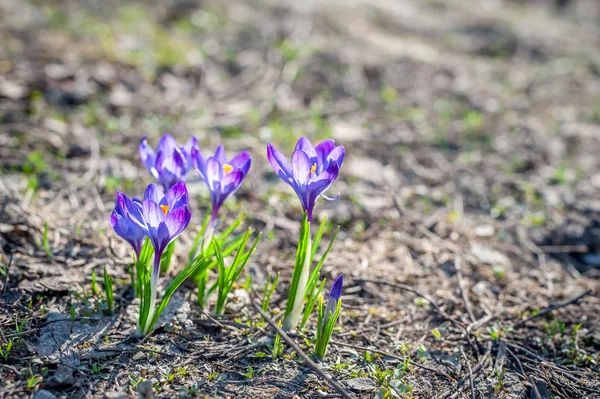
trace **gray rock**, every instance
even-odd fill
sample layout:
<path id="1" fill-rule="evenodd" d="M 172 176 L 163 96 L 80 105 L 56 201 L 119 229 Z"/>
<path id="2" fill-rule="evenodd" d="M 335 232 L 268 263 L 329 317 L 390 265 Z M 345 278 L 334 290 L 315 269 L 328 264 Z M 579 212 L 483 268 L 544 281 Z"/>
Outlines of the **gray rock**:
<path id="1" fill-rule="evenodd" d="M 47 390 L 41 389 L 35 394 L 34 399 L 54 399 L 58 398 L 54 394 Z"/>
<path id="2" fill-rule="evenodd" d="M 371 391 L 375 389 L 376 389 L 376 387 L 375 382 L 370 379 L 366 378 L 355 378 L 347 380 L 346 379 L 346 383 L 352 390 L 359 391 Z"/>

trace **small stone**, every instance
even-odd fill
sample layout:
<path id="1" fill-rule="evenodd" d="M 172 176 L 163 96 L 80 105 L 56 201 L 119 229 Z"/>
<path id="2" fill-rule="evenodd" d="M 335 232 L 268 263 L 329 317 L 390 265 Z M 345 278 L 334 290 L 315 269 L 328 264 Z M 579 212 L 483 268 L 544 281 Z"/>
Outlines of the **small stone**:
<path id="1" fill-rule="evenodd" d="M 110 95 L 110 102 L 113 106 L 120 107 L 127 107 L 131 105 L 133 101 L 133 96 L 131 92 L 126 89 L 123 85 L 117 85 L 112 91 Z"/>
<path id="2" fill-rule="evenodd" d="M 486 281 L 481 281 L 477 283 L 472 287 L 473 294 L 474 293 L 478 296 L 484 296 L 488 293 L 492 292 L 490 283 Z"/>
<path id="3" fill-rule="evenodd" d="M 96 66 L 95 70 L 92 74 L 93 78 L 99 83 L 105 85 L 112 85 L 116 81 L 118 76 L 114 68 L 110 64 L 106 63 L 101 63 Z"/>
<path id="4" fill-rule="evenodd" d="M 143 381 L 139 384 L 137 389 L 138 393 L 138 398 L 143 399 L 152 399 L 154 398 L 153 391 L 153 386 L 152 381 L 148 380 L 144 380 L 146 381 Z"/>
<path id="5" fill-rule="evenodd" d="M 51 392 L 47 390 L 42 389 L 38 391 L 34 397 L 34 399 L 54 399 L 58 398 Z"/>
<path id="6" fill-rule="evenodd" d="M 5 97 L 11 100 L 18 100 L 23 98 L 27 96 L 27 90 L 25 86 L 21 84 L 3 79 L 0 76 L 0 97 Z"/>
<path id="7" fill-rule="evenodd" d="M 50 78 L 56 80 L 61 80 L 69 78 L 74 76 L 73 71 L 68 67 L 62 64 L 53 63 L 46 65 L 44 69 L 44 73 Z"/>
<path id="8" fill-rule="evenodd" d="M 239 312 L 243 308 L 250 304 L 250 299 L 249 295 L 247 291 L 243 289 L 236 289 L 233 294 L 229 294 L 228 303 L 228 307 L 233 313 Z"/>
<path id="9" fill-rule="evenodd" d="M 507 266 L 511 264 L 509 258 L 503 254 L 495 250 L 478 243 L 473 243 L 471 247 L 472 254 L 476 257 L 483 263 L 487 264 L 494 265 L 498 264 Z"/>
<path id="10" fill-rule="evenodd" d="M 489 224 L 485 224 L 483 225 L 477 226 L 474 231 L 475 235 L 479 237 L 493 237 L 495 234 L 495 229 L 493 225 Z"/>
<path id="11" fill-rule="evenodd" d="M 347 385 L 353 390 L 358 391 L 371 391 L 375 389 L 376 389 L 376 387 L 375 383 L 371 380 L 367 378 L 355 378 L 347 380 L 346 381 Z"/>

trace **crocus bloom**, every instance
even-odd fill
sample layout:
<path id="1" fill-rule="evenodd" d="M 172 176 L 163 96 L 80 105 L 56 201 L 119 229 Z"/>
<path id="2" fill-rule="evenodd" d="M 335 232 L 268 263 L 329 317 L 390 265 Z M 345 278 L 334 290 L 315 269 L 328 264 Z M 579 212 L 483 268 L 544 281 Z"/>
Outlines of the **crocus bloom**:
<path id="1" fill-rule="evenodd" d="M 157 277 L 160 270 L 160 259 L 163 252 L 172 241 L 179 236 L 188 225 L 191 218 L 191 212 L 188 206 L 188 194 L 185 182 L 181 181 L 172 187 L 164 194 L 157 185 L 151 184 L 147 187 L 142 204 L 142 212 L 147 234 L 154 247 L 155 253 L 155 262 L 153 272 Z"/>
<path id="2" fill-rule="evenodd" d="M 111 224 L 115 232 L 129 243 L 133 247 L 137 260 L 139 257 L 140 253 L 146 233 L 142 223 L 143 219 L 141 211 L 142 207 L 141 201 L 136 198 L 132 200 L 122 193 L 117 190 L 117 198 L 115 208 L 110 219 Z"/>
<path id="3" fill-rule="evenodd" d="M 343 283 L 343 275 L 339 275 L 335 281 L 330 291 L 326 306 L 324 306 L 322 297 L 319 296 L 318 318 L 317 335 L 315 345 L 315 355 L 320 358 L 323 358 L 326 354 L 328 343 L 330 339 L 334 328 L 339 316 L 341 308 L 341 304 L 340 300 Z"/>
<path id="4" fill-rule="evenodd" d="M 340 274 L 336 279 L 331 287 L 327 302 L 323 323 L 323 326 L 327 325 L 328 318 L 336 313 L 337 306 L 341 296 L 343 285 L 343 274 Z"/>
<path id="5" fill-rule="evenodd" d="M 198 148 L 197 139 L 192 136 L 184 146 L 179 146 L 173 137 L 166 133 L 159 142 L 155 152 L 149 145 L 145 136 L 141 141 L 139 148 L 140 157 L 144 165 L 150 172 L 160 183 L 165 191 L 169 189 L 180 181 L 185 179 L 192 166 L 192 151 Z"/>
<path id="6" fill-rule="evenodd" d="M 323 194 L 337 177 L 345 155 L 345 150 L 343 146 L 335 146 L 334 140 L 326 140 L 314 147 L 307 138 L 303 137 L 298 140 L 291 159 L 291 165 L 284 156 L 269 143 L 267 145 L 267 156 L 272 167 L 279 176 L 295 190 L 308 217 L 308 221 L 312 222 L 313 209 L 319 196 L 326 198 Z"/>
<path id="7" fill-rule="evenodd" d="M 142 213 L 147 233 L 154 248 L 154 266 L 152 270 L 151 277 L 150 316 L 154 313 L 154 309 L 156 300 L 161 257 L 164 251 L 171 242 L 180 235 L 190 222 L 191 216 L 191 212 L 188 206 L 188 194 L 185 182 L 181 181 L 172 187 L 164 194 L 158 186 L 151 184 L 147 187 L 142 204 Z M 145 332 L 149 327 L 148 325 L 143 327 Z M 149 317 L 147 323 L 151 322 Z"/>
<path id="8" fill-rule="evenodd" d="M 226 157 L 224 146 L 218 146 L 214 156 L 205 159 L 197 148 L 192 151 L 193 164 L 200 177 L 204 180 L 209 189 L 212 203 L 211 226 L 214 228 L 217 222 L 217 214 L 224 201 L 240 187 L 251 166 L 250 152 L 246 151 L 240 153 L 228 161 Z"/>

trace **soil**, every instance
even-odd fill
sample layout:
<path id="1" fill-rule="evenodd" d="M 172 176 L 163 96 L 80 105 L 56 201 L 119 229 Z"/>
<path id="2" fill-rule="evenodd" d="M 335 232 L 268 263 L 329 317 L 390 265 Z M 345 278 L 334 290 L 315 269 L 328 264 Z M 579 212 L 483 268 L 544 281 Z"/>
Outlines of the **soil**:
<path id="1" fill-rule="evenodd" d="M 600 3 L 596 1 L 468 0 L 227 1 L 1 1 L 0 8 L 0 398 L 203 397 L 234 398 L 600 398 L 600 156 Z M 166 131 L 182 143 L 195 134 L 205 155 L 223 143 L 229 154 L 249 148 L 253 166 L 243 186 L 222 210 L 221 230 L 246 211 L 239 233 L 250 227 L 264 234 L 222 316 L 198 307 L 195 287 L 189 281 L 180 288 L 153 333 L 142 341 L 134 337 L 137 309 L 130 280 L 131 248 L 112 231 L 109 222 L 117 190 L 138 197 L 152 180 L 136 153 L 143 135 L 154 145 Z M 324 242 L 331 238 L 336 224 L 341 229 L 320 274 L 330 283 L 342 272 L 345 276 L 342 314 L 325 359 L 316 364 L 309 363 L 315 335 L 316 315 L 284 345 L 283 355 L 272 357 L 276 332 L 270 323 L 282 317 L 303 213 L 294 192 L 272 172 L 264 151 L 268 141 L 288 155 L 302 134 L 315 141 L 333 137 L 348 152 L 339 178 L 328 193 L 340 199 L 317 203 L 317 217 L 328 221 Z M 171 269 L 161 280 L 165 286 L 186 263 L 187 255 L 209 206 L 208 192 L 198 177 L 189 176 L 193 221 L 178 241 Z M 264 320 L 252 304 L 262 298 L 265 280 L 282 273 Z M 116 313 L 108 316 L 102 281 L 104 269 L 114 278 Z M 92 273 L 97 276 L 98 292 L 93 290 Z"/>

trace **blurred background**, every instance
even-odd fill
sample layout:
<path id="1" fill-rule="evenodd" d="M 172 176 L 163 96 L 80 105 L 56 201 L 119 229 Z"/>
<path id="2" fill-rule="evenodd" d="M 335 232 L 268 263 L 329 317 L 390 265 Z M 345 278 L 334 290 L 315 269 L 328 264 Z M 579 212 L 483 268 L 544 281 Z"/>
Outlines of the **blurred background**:
<path id="1" fill-rule="evenodd" d="M 152 179 L 139 160 L 138 145 L 144 135 L 153 147 L 166 131 L 182 143 L 195 134 L 205 157 L 223 143 L 229 155 L 248 148 L 254 158 L 248 179 L 221 212 L 225 226 L 244 209 L 247 224 L 265 233 L 246 270 L 259 291 L 268 273 L 282 272 L 273 309 L 285 299 L 302 212 L 294 192 L 273 173 L 264 153 L 267 141 L 289 156 L 300 135 L 317 142 L 330 137 L 345 146 L 347 157 L 329 196 L 341 194 L 338 201 L 317 203 L 317 217 L 329 216 L 328 239 L 335 224 L 342 227 L 321 274 L 330 281 L 341 272 L 346 275 L 342 337 L 355 345 L 396 349 L 454 376 L 467 373 L 460 356 L 468 355 L 474 367 L 487 339 L 487 357 L 501 359 L 498 343 L 510 325 L 522 325 L 509 339 L 544 357 L 520 356 L 506 374 L 495 369 L 477 380 L 478 397 L 536 397 L 526 383 L 521 362 L 541 387 L 565 398 L 596 391 L 581 376 L 598 376 L 598 282 L 600 267 L 600 0 L 398 0 L 264 1 L 260 0 L 96 1 L 0 0 L 0 275 L 8 300 L 0 303 L 0 328 L 12 332 L 16 317 L 33 324 L 46 319 L 46 308 L 77 309 L 83 315 L 91 314 L 78 291 L 86 293 L 92 271 L 106 268 L 115 278 L 120 295 L 128 295 L 126 266 L 131 260 L 128 245 L 114 234 L 108 223 L 117 190 L 139 197 Z M 195 288 L 187 286 L 179 293 L 187 337 L 180 345 L 196 344 L 203 363 L 161 386 L 164 397 L 174 397 L 179 385 L 202 384 L 206 394 L 247 379 L 248 397 L 266 397 L 289 397 L 302 390 L 321 395 L 323 382 L 302 369 L 300 362 L 263 360 L 241 347 L 253 344 L 245 330 L 205 333 L 194 298 Z M 113 376 L 109 379 L 89 371 L 58 385 L 69 396 L 126 387 L 131 394 L 141 379 L 157 375 L 155 357 L 123 364 L 120 357 L 105 354 Z M 472 333 L 482 343 L 470 354 L 463 335 L 411 293 L 364 282 L 364 278 L 401 282 L 430 296 L 464 325 L 484 320 Z M 179 268 L 209 205 L 207 189 L 193 174 L 188 180 L 194 221 L 178 241 L 173 271 Z M 32 371 L 33 345 L 19 345 L 20 370 L 0 367 L 0 384 L 6 392 L 29 392 L 27 376 L 44 372 L 41 365 Z M 455 389 L 455 380 L 421 369 L 401 378 L 414 386 L 417 397 L 439 397 L 440 391 Z M 514 324 L 544 306 L 591 292 L 595 294 L 551 316 Z M 371 356 L 340 351 L 360 373 L 374 371 Z M 160 367 L 178 369 L 177 357 L 160 357 Z M 249 364 L 260 370 L 261 378 L 246 379 Z M 88 336 L 65 334 L 86 349 Z M 162 333 L 147 342 L 154 347 L 167 341 Z M 236 344 L 248 359 L 230 355 Z M 108 333 L 121 342 L 121 325 Z M 466 296 L 473 303 L 474 314 L 466 314 Z M 455 260 L 461 258 L 465 292 Z M 338 378 L 345 379 L 351 371 L 337 368 Z M 228 386 L 235 397 L 242 384 Z M 577 370 L 565 376 L 566 363 Z"/>
<path id="2" fill-rule="evenodd" d="M 331 137 L 347 147 L 348 156 L 341 178 L 331 190 L 343 194 L 338 202 L 320 204 L 319 209 L 343 227 L 347 238 L 357 238 L 341 263 L 366 266 L 375 261 L 383 274 L 407 254 L 395 252 L 399 223 L 415 220 L 442 238 L 468 245 L 472 236 L 512 245 L 535 254 L 539 245 L 575 246 L 554 256 L 574 273 L 596 274 L 600 259 L 598 213 L 600 209 L 600 3 L 594 0 L 374 1 L 288 2 L 250 1 L 0 1 L 0 190 L 52 213 L 43 215 L 69 231 L 104 233 L 116 189 L 138 195 L 150 179 L 136 155 L 140 137 L 147 135 L 153 144 L 167 131 L 183 142 L 196 134 L 205 155 L 223 142 L 231 152 L 250 148 L 255 159 L 252 172 L 230 209 L 250 209 L 256 227 L 285 230 L 300 210 L 292 191 L 272 174 L 263 151 L 268 140 L 289 154 L 301 134 L 315 141 Z M 207 194 L 202 185 L 192 179 L 190 188 L 199 196 L 198 209 L 205 211 Z M 418 265 L 433 267 L 445 260 L 412 254 Z M 424 274 L 419 268 L 405 273 Z"/>

